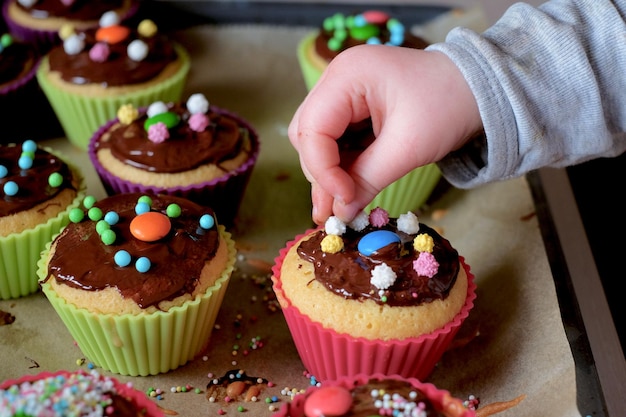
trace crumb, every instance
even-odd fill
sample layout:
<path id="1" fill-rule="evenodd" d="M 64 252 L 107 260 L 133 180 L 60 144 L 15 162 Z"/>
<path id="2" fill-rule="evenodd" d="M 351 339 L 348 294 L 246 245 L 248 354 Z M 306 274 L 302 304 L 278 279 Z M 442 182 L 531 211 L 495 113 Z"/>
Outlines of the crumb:
<path id="1" fill-rule="evenodd" d="M 7 312 L 0 310 L 0 327 L 1 325 L 5 325 L 12 324 L 15 320 L 15 316 Z"/>
<path id="2" fill-rule="evenodd" d="M 442 219 L 447 214 L 448 210 L 446 209 L 437 209 L 432 211 L 431 217 L 433 221 L 438 221 Z"/>

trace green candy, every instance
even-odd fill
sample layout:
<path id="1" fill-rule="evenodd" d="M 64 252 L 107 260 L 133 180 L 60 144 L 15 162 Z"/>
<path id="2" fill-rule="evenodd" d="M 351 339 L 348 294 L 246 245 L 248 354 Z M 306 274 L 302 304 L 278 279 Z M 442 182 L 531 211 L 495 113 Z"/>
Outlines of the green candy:
<path id="1" fill-rule="evenodd" d="M 144 124 L 144 128 L 147 132 L 151 126 L 157 123 L 162 123 L 169 129 L 170 129 L 178 125 L 180 121 L 180 117 L 176 113 L 172 112 L 165 112 L 153 116 L 147 119 Z"/>
<path id="2" fill-rule="evenodd" d="M 350 28 L 350 36 L 357 40 L 365 41 L 370 38 L 379 36 L 380 32 L 378 26 L 371 24 L 367 24 L 359 27 L 357 26 Z"/>

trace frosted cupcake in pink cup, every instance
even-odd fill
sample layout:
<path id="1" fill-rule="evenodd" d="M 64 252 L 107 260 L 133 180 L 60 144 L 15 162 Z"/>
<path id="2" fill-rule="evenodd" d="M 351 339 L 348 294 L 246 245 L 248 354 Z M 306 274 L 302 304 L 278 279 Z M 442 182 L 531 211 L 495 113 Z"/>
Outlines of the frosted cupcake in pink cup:
<path id="1" fill-rule="evenodd" d="M 448 240 L 423 223 L 411 211 L 392 219 L 382 208 L 376 208 L 369 213 L 363 212 L 348 225 L 333 217 L 329 218 L 325 227 L 309 230 L 289 242 L 279 253 L 272 270 L 273 287 L 303 364 L 320 382 L 363 373 L 397 374 L 403 377 L 426 379 L 449 346 L 474 305 L 476 285 L 469 267 Z"/>
<path id="2" fill-rule="evenodd" d="M 0 383 L 0 410 L 11 416 L 84 416 L 99 415 L 105 417 L 113 416 L 120 417 L 161 417 L 165 415 L 154 402 L 147 397 L 145 393 L 112 377 L 105 376 L 95 371 L 87 372 L 82 370 L 70 371 L 43 372 L 33 375 L 26 375 Z"/>
<path id="3" fill-rule="evenodd" d="M 376 374 L 372 375 L 360 374 L 353 377 L 347 377 L 332 381 L 328 381 L 318 386 L 309 387 L 305 392 L 295 395 L 292 401 L 284 404 L 272 417 L 362 416 L 386 415 L 393 416 L 465 417 L 475 417 L 476 413 L 464 404 L 462 400 L 454 397 L 446 390 L 440 389 L 430 383 L 422 382 L 414 378 L 404 378 L 398 375 Z"/>
<path id="4" fill-rule="evenodd" d="M 156 101 L 144 108 L 135 108 L 131 105 L 120 106 L 116 117 L 99 128 L 91 138 L 88 148 L 88 154 L 108 194 L 124 192 L 163 193 L 187 198 L 199 204 L 213 207 L 222 224 L 231 226 L 234 222 L 247 185 L 258 157 L 260 144 L 258 135 L 254 127 L 239 115 L 210 103 L 203 93 L 189 95 L 186 101 L 170 102 Z"/>

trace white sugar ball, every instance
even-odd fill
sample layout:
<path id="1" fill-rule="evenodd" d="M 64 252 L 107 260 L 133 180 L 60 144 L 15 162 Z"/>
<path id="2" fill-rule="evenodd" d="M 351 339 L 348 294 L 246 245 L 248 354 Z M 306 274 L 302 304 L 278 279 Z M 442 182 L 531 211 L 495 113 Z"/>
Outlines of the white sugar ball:
<path id="1" fill-rule="evenodd" d="M 361 211 L 361 212 L 357 214 L 353 220 L 349 223 L 349 227 L 354 230 L 356 231 L 360 231 L 362 230 L 369 225 L 369 216 L 365 211 Z"/>
<path id="2" fill-rule="evenodd" d="M 200 93 L 196 93 L 191 95 L 188 99 L 186 104 L 187 108 L 191 114 L 204 114 L 208 112 L 209 106 L 209 102 L 204 95 Z"/>
<path id="3" fill-rule="evenodd" d="M 18 0 L 18 3 L 23 6 L 23 7 L 28 8 L 32 7 L 38 0 Z"/>
<path id="4" fill-rule="evenodd" d="M 63 45 L 65 52 L 69 55 L 75 55 L 79 53 L 84 49 L 85 45 L 84 38 L 80 35 L 75 34 L 70 36 L 64 40 Z"/>
<path id="5" fill-rule="evenodd" d="M 393 269 L 386 264 L 383 263 L 376 266 L 372 271 L 370 283 L 379 289 L 386 289 L 390 287 L 395 281 L 397 276 Z"/>
<path id="6" fill-rule="evenodd" d="M 408 212 L 400 215 L 397 220 L 397 224 L 398 230 L 408 234 L 416 234 L 419 230 L 419 220 L 417 216 L 412 212 Z"/>
<path id="7" fill-rule="evenodd" d="M 332 235 L 336 235 L 340 236 L 344 234 L 346 230 L 346 226 L 345 223 L 335 216 L 330 216 L 325 223 L 325 230 L 327 234 Z"/>
<path id="8" fill-rule="evenodd" d="M 148 47 L 146 43 L 141 40 L 136 39 L 129 44 L 127 48 L 127 54 L 132 60 L 137 62 L 141 61 L 147 57 L 148 53 Z"/>
<path id="9" fill-rule="evenodd" d="M 104 13 L 103 13 L 99 21 L 100 28 L 101 27 L 107 27 L 117 25 L 121 22 L 120 18 L 116 12 L 112 11 L 108 11 Z"/>
<path id="10" fill-rule="evenodd" d="M 147 111 L 147 115 L 149 118 L 154 116 L 168 112 L 169 110 L 166 104 L 162 101 L 155 101 L 157 102 L 153 102 L 148 108 Z"/>

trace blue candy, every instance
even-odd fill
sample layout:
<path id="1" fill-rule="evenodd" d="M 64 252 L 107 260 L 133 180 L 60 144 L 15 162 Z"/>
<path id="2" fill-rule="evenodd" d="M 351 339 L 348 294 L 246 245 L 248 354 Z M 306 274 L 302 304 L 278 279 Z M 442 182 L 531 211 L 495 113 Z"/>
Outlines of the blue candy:
<path id="1" fill-rule="evenodd" d="M 387 230 L 376 230 L 362 237 L 358 244 L 358 251 L 365 256 L 369 256 L 376 251 L 392 243 L 400 243 L 401 241 L 400 237 L 394 232 Z"/>

